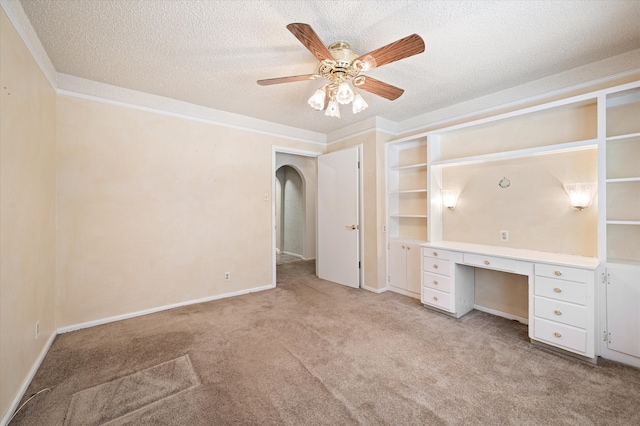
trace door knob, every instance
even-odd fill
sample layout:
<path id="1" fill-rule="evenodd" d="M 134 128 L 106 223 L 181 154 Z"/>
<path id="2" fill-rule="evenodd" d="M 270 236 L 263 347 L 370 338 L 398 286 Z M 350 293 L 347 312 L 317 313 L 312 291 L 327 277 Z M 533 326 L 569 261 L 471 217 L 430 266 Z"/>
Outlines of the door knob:
<path id="1" fill-rule="evenodd" d="M 354 230 L 358 229 L 358 225 L 348 225 L 344 227 L 346 227 L 346 229 Z"/>

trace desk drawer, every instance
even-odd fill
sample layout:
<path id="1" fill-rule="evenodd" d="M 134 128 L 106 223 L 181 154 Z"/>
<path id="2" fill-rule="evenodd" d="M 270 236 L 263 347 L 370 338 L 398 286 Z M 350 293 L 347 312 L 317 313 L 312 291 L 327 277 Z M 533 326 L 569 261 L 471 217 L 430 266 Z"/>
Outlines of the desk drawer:
<path id="1" fill-rule="evenodd" d="M 576 328 L 566 325 L 538 318 L 534 318 L 534 335 L 536 339 L 542 340 L 556 346 L 562 347 L 581 352 L 586 352 L 586 346 L 587 334 L 585 330 Z"/>
<path id="2" fill-rule="evenodd" d="M 423 285 L 427 287 L 449 293 L 450 291 L 450 278 L 442 275 L 425 272 L 423 272 Z"/>
<path id="3" fill-rule="evenodd" d="M 434 258 L 424 257 L 423 260 L 423 269 L 427 272 L 431 272 L 443 275 L 450 276 L 450 262 L 447 260 L 443 260 Z"/>
<path id="4" fill-rule="evenodd" d="M 512 272 L 516 270 L 516 264 L 515 260 L 481 255 L 464 253 L 463 256 L 463 260 L 465 264 L 487 268 L 508 271 L 512 271 Z"/>
<path id="5" fill-rule="evenodd" d="M 586 329 L 587 325 L 587 310 L 585 306 L 579 305 L 541 297 L 535 297 L 535 301 L 534 312 L 536 317 L 544 318 L 548 320 Z"/>
<path id="6" fill-rule="evenodd" d="M 541 296 L 553 299 L 584 305 L 587 303 L 587 284 L 537 276 L 535 278 L 535 288 L 534 292 L 536 296 Z"/>
<path id="7" fill-rule="evenodd" d="M 451 301 L 449 292 L 447 293 L 432 289 L 427 287 L 423 287 L 422 302 L 425 304 L 431 305 L 451 312 L 451 307 L 450 303 Z"/>
<path id="8" fill-rule="evenodd" d="M 427 247 L 423 247 L 423 256 L 428 257 L 436 258 L 446 260 L 450 260 L 450 253 L 447 251 L 445 251 L 438 249 Z"/>
<path id="9" fill-rule="evenodd" d="M 588 270 L 557 265 L 541 264 L 535 264 L 535 275 L 583 283 L 587 283 L 587 278 L 590 272 Z"/>

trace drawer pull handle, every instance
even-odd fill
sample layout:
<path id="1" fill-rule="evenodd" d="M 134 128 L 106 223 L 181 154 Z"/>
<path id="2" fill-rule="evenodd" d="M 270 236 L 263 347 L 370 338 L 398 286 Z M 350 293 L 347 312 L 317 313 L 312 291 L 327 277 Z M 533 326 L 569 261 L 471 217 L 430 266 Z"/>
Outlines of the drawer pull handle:
<path id="1" fill-rule="evenodd" d="M 438 299 L 435 295 L 433 298 L 434 301 L 437 301 Z"/>
<path id="2" fill-rule="evenodd" d="M 433 254 L 434 257 L 437 257 L 438 256 L 438 252 L 434 251 Z"/>
<path id="3" fill-rule="evenodd" d="M 562 289 L 557 287 L 555 289 L 554 287 L 554 292 L 557 293 L 561 293 L 562 291 Z"/>
<path id="4" fill-rule="evenodd" d="M 410 246 L 407 246 L 407 250 L 410 250 Z"/>
<path id="5" fill-rule="evenodd" d="M 436 280 L 434 280 L 433 283 L 434 285 L 438 285 L 438 281 Z"/>
<path id="6" fill-rule="evenodd" d="M 557 276 L 561 276 L 562 274 L 562 272 L 558 270 L 557 270 L 553 273 Z"/>
<path id="7" fill-rule="evenodd" d="M 405 249 L 405 245 L 400 246 L 403 248 L 401 249 Z"/>
<path id="8" fill-rule="evenodd" d="M 490 263 L 488 260 L 484 260 L 484 264 L 487 265 L 491 264 Z"/>
<path id="9" fill-rule="evenodd" d="M 554 332 L 554 336 L 557 338 L 561 338 L 562 336 L 560 332 Z"/>
<path id="10" fill-rule="evenodd" d="M 436 264 L 433 265 L 434 269 L 438 269 L 438 265 Z"/>
<path id="11" fill-rule="evenodd" d="M 556 310 L 555 309 L 554 314 L 559 316 L 563 314 L 562 313 L 560 310 Z"/>

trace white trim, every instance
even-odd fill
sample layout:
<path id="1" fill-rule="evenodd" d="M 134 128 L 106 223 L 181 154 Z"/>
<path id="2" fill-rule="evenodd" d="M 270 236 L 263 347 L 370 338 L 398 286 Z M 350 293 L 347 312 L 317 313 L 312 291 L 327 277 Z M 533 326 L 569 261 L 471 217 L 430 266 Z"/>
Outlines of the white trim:
<path id="1" fill-rule="evenodd" d="M 398 124 L 395 122 L 379 116 L 375 116 L 370 118 L 346 127 L 334 131 L 327 134 L 327 145 L 340 142 L 373 131 L 380 132 L 395 136 L 398 136 Z"/>
<path id="2" fill-rule="evenodd" d="M 387 290 L 396 293 L 409 297 L 413 298 L 417 300 L 421 300 L 421 295 L 418 293 L 409 292 L 409 291 L 395 287 L 391 286 L 386 286 Z"/>
<path id="3" fill-rule="evenodd" d="M 17 408 L 27 389 L 33 379 L 50 348 L 57 334 L 56 332 L 53 332 L 43 347 L 38 357 L 37 357 L 22 384 L 14 399 L 5 415 L 0 422 L 0 425 L 6 426 Z"/>
<path id="4" fill-rule="evenodd" d="M 57 89 L 57 72 L 41 43 L 22 7 L 19 1 L 0 0 L 0 5 L 6 13 L 14 28 L 31 54 L 46 78 L 54 89 Z"/>
<path id="5" fill-rule="evenodd" d="M 475 304 L 474 303 L 473 308 L 479 311 L 485 312 L 490 314 L 508 319 L 512 320 L 516 320 L 523 324 L 528 324 L 529 322 L 528 318 L 526 318 L 504 312 L 490 308 Z"/>
<path id="6" fill-rule="evenodd" d="M 635 68 L 615 74 L 599 78 L 574 85 L 551 91 L 546 91 L 542 93 L 524 98 L 519 98 L 513 101 L 507 102 L 484 108 L 479 109 L 472 106 L 470 111 L 466 113 L 450 113 L 448 117 L 435 121 L 431 121 L 426 117 L 447 109 L 469 109 L 464 107 L 464 104 L 473 101 L 478 101 L 483 98 L 471 99 L 458 104 L 452 105 L 442 109 L 430 112 L 421 116 L 416 116 L 398 123 L 398 134 L 408 134 L 414 132 L 420 132 L 425 129 L 430 128 L 435 129 L 445 127 L 449 123 L 458 121 L 462 121 L 506 109 L 517 109 L 522 108 L 522 105 L 538 102 L 543 102 L 547 99 L 556 97 L 560 97 L 564 94 L 578 90 L 584 89 L 620 79 L 640 73 L 640 68 Z M 420 119 L 422 123 L 409 127 L 403 127 L 409 122 Z M 609 88 L 590 92 L 595 96 L 598 92 L 611 89 Z M 505 90 L 521 89 L 523 86 L 518 86 Z M 486 96 L 485 98 L 495 96 L 499 91 Z M 418 137 L 418 135 L 408 136 L 409 139 Z"/>
<path id="7" fill-rule="evenodd" d="M 388 287 L 384 287 L 379 289 L 375 289 L 375 288 L 364 285 L 363 285 L 360 287 L 364 290 L 378 294 L 380 294 L 388 291 L 389 289 Z"/>
<path id="8" fill-rule="evenodd" d="M 298 258 L 302 260 L 307 260 L 304 256 L 296 253 L 293 253 L 285 251 L 281 253 L 287 255 L 292 256 Z"/>
<path id="9" fill-rule="evenodd" d="M 223 111 L 199 106 L 176 100 L 148 94 L 141 94 L 142 96 L 149 97 L 161 98 L 165 106 L 164 108 L 154 107 L 93 95 L 58 88 L 57 94 L 133 109 L 216 125 L 265 135 L 325 146 L 326 135 L 283 125 Z M 129 89 L 116 88 L 125 91 Z"/>
<path id="10" fill-rule="evenodd" d="M 182 302 L 130 313 L 86 322 L 58 328 L 57 333 L 61 334 L 73 331 L 105 324 L 163 311 L 185 306 L 213 301 L 217 300 L 271 289 L 275 288 L 275 285 L 268 285 L 227 293 L 211 296 L 199 299 Z"/>

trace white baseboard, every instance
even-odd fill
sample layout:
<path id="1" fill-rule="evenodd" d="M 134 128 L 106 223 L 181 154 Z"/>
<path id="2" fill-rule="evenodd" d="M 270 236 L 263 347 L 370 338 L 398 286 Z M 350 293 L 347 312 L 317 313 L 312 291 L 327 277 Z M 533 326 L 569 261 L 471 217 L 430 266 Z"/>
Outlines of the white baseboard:
<path id="1" fill-rule="evenodd" d="M 511 314 L 500 311 L 479 305 L 473 304 L 473 308 L 477 310 L 512 320 L 516 320 L 523 324 L 528 324 L 529 322 L 528 318 L 525 318 Z"/>
<path id="2" fill-rule="evenodd" d="M 285 251 L 281 251 L 281 254 L 283 254 L 295 257 L 306 260 L 302 255 L 295 253 Z"/>
<path id="3" fill-rule="evenodd" d="M 116 316 L 101 319 L 82 323 L 64 327 L 58 328 L 57 332 L 60 334 L 91 327 L 140 316 L 167 310 L 189 305 L 227 298 L 261 291 L 275 288 L 275 285 L 271 284 L 269 285 L 212 296 L 204 298 L 167 305 L 149 309 Z"/>
<path id="4" fill-rule="evenodd" d="M 388 287 L 384 287 L 379 289 L 372 288 L 365 285 L 362 285 L 361 288 L 368 291 L 378 294 L 388 291 Z"/>
<path id="5" fill-rule="evenodd" d="M 409 291 L 395 287 L 391 286 L 388 286 L 387 289 L 392 292 L 400 294 L 416 299 L 420 300 L 422 296 L 418 293 L 409 292 Z"/>
<path id="6" fill-rule="evenodd" d="M 6 426 L 17 408 L 27 389 L 34 377 L 57 335 L 58 334 L 54 331 L 47 341 L 28 373 L 13 401 L 9 408 L 8 412 L 4 416 L 0 422 L 0 425 Z"/>

